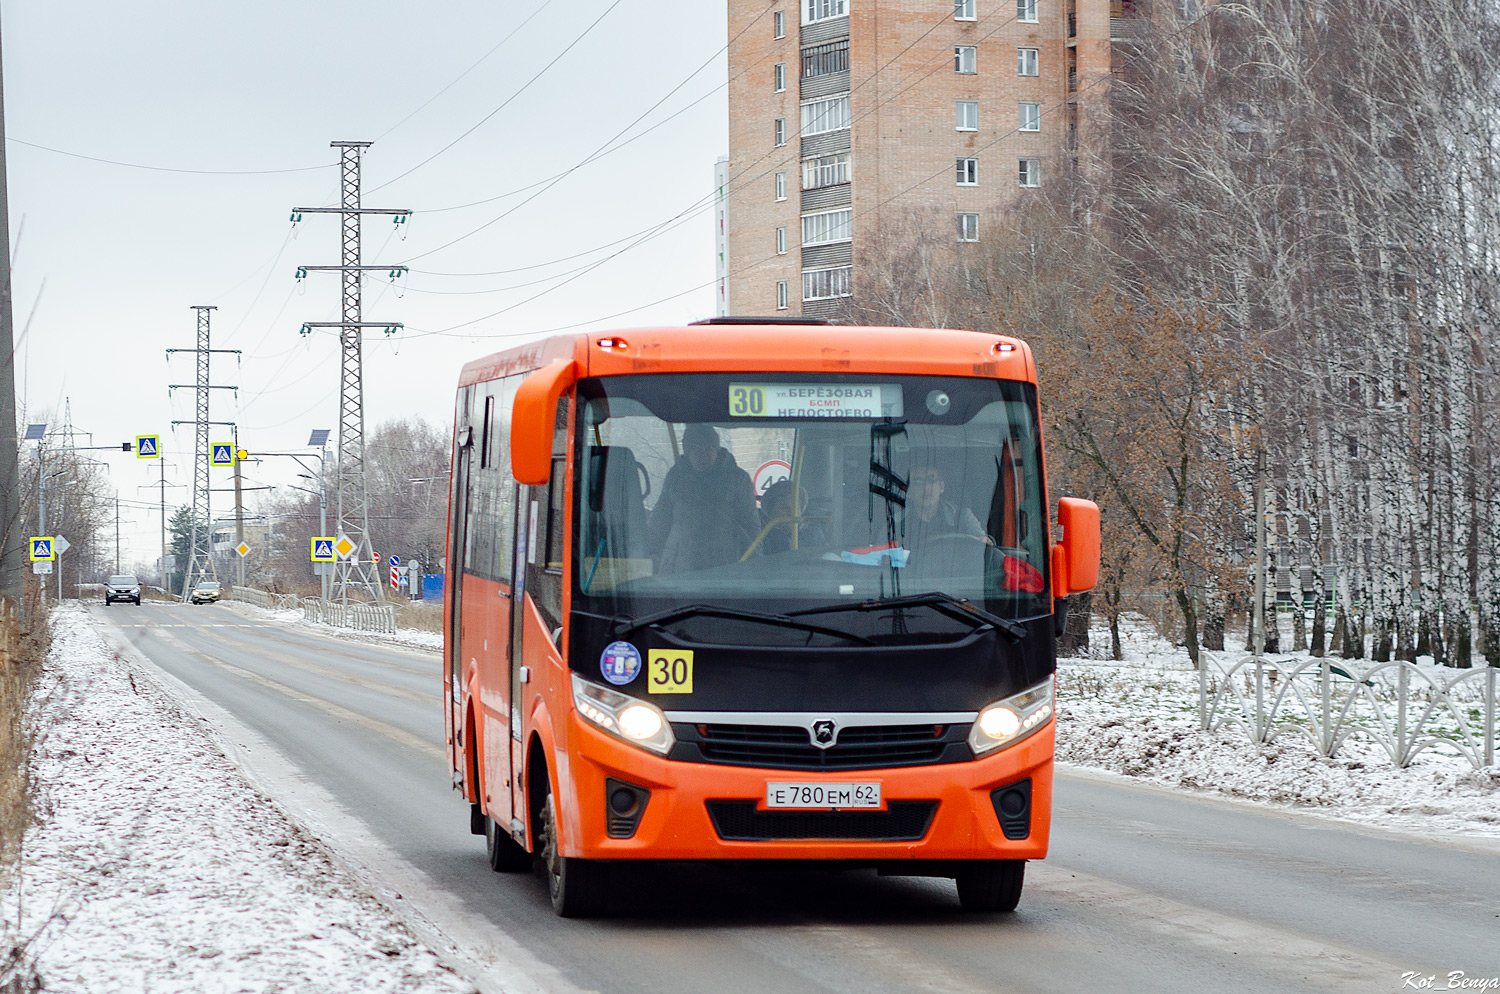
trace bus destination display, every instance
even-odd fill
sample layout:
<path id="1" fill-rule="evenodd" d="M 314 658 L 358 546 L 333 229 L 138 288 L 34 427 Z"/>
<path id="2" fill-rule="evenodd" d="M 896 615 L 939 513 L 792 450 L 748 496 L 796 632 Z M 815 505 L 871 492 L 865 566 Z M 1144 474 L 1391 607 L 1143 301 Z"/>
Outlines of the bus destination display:
<path id="1" fill-rule="evenodd" d="M 791 384 L 733 383 L 729 384 L 729 412 L 732 417 L 757 417 L 900 418 L 904 413 L 901 384 L 847 383 L 795 383 Z"/>

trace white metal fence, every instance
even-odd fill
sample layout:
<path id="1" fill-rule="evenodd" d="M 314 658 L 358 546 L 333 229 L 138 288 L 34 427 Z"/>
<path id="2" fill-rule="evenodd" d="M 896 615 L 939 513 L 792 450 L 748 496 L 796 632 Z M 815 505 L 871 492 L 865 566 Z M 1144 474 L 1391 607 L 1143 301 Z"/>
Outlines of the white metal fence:
<path id="1" fill-rule="evenodd" d="M 386 605 L 352 604 L 346 605 L 325 601 L 320 598 L 299 598 L 293 595 L 276 594 L 249 587 L 235 586 L 230 594 L 232 598 L 269 610 L 302 610 L 305 620 L 354 630 L 387 633 L 394 633 L 396 629 L 395 607 Z"/>
<path id="2" fill-rule="evenodd" d="M 1322 756 L 1333 757 L 1345 743 L 1360 737 L 1381 747 L 1398 767 L 1406 767 L 1425 749 L 1459 754 L 1477 768 L 1495 765 L 1498 668 L 1490 667 L 1461 670 L 1440 670 L 1400 661 L 1357 667 L 1342 659 L 1273 660 L 1251 656 L 1230 664 L 1204 651 L 1199 672 L 1199 726 L 1210 731 L 1229 724 L 1241 728 L 1253 742 L 1266 743 L 1287 732 L 1305 734 Z"/>

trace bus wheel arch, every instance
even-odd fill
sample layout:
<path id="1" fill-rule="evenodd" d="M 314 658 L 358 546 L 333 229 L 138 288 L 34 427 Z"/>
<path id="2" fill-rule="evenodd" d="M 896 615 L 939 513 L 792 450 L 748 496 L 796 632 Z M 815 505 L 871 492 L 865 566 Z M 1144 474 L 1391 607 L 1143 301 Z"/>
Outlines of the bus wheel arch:
<path id="1" fill-rule="evenodd" d="M 545 881 L 554 911 L 561 917 L 591 917 L 601 914 L 607 907 L 608 884 L 606 867 L 595 861 L 562 856 L 560 842 L 558 804 L 552 786 L 549 767 L 540 738 L 533 736 L 528 753 L 527 782 L 527 808 L 531 819 L 530 834 L 536 863 Z"/>

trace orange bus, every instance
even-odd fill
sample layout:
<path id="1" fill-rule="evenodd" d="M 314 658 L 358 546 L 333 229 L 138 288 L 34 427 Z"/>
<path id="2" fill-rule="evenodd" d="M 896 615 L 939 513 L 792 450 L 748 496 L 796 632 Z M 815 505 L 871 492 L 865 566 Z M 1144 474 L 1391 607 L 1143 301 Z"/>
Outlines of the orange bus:
<path id="1" fill-rule="evenodd" d="M 563 917 L 599 914 L 609 902 L 611 866 L 627 860 L 823 861 L 890 874 L 953 877 L 964 909 L 1012 910 L 1020 899 L 1025 863 L 1048 852 L 1053 760 L 1055 643 L 1069 594 L 1091 589 L 1098 573 L 1099 519 L 1095 503 L 1064 497 L 1049 522 L 1034 359 L 1023 341 L 969 331 L 827 326 L 810 320 L 717 319 L 694 326 L 552 337 L 467 364 L 458 382 L 446 568 L 445 721 L 453 782 L 471 804 L 471 831 L 485 835 L 492 869 L 519 873 L 540 860 L 554 909 Z"/>

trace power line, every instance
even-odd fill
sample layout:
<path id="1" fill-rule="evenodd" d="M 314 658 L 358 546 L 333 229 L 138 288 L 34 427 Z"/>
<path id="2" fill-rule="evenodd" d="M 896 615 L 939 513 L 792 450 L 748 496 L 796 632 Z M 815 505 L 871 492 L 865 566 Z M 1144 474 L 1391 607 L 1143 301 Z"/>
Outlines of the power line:
<path id="1" fill-rule="evenodd" d="M 254 175 L 271 175 L 306 172 L 327 169 L 338 164 L 327 163 L 314 166 L 280 169 L 258 170 L 211 170 L 170 167 L 128 162 L 74 152 L 42 145 L 7 136 L 7 141 L 32 148 L 70 157 L 106 164 L 151 171 L 201 175 L 226 175 L 231 176 Z"/>
<path id="2" fill-rule="evenodd" d="M 523 93 L 579 43 L 611 12 L 624 0 L 613 0 L 609 7 L 540 70 L 478 122 L 430 156 L 404 172 L 372 188 L 370 192 L 376 192 L 410 175 L 442 155 L 491 119 Z"/>

